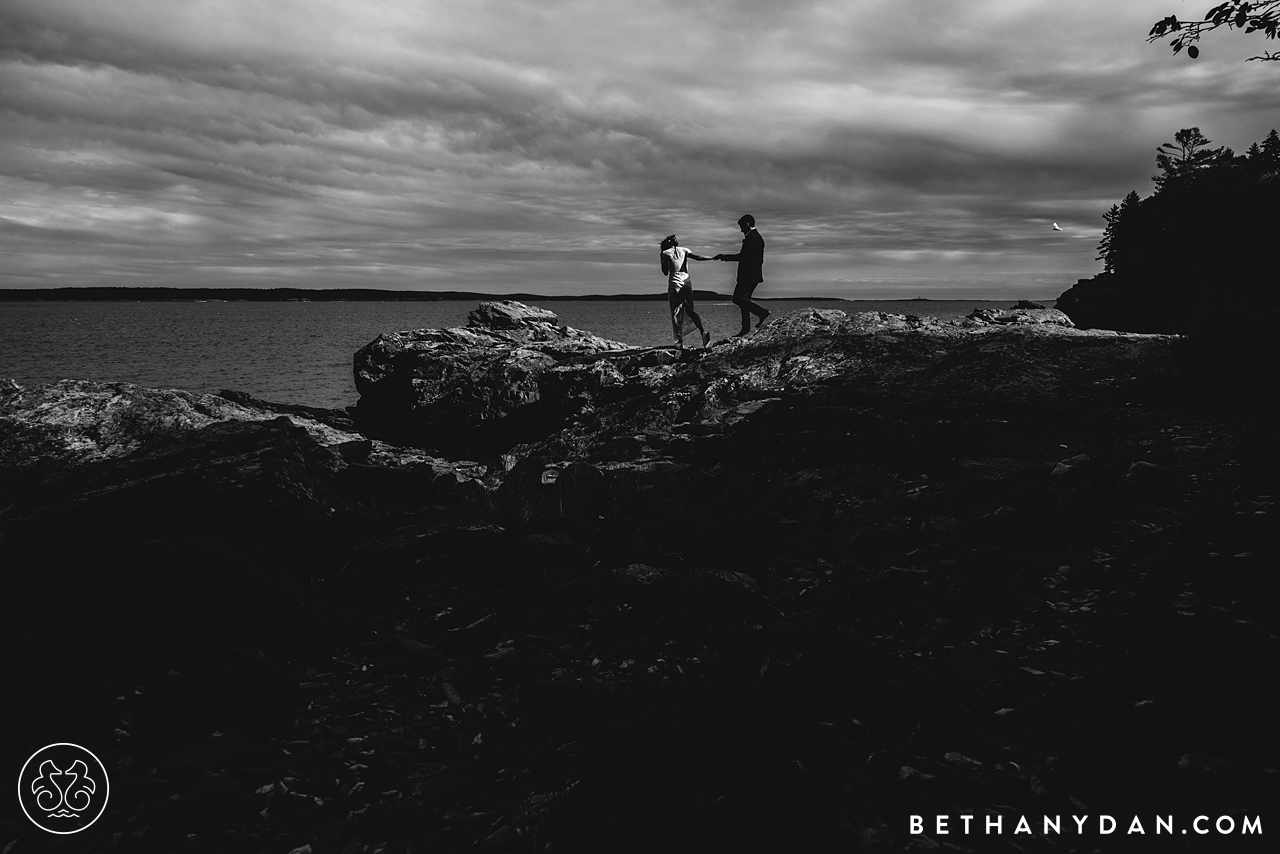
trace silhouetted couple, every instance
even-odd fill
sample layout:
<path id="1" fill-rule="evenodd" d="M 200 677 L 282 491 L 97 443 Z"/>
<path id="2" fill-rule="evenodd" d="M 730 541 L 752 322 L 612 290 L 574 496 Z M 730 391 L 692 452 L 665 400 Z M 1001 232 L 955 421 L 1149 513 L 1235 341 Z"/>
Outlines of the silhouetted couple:
<path id="1" fill-rule="evenodd" d="M 740 251 L 735 254 L 718 254 L 710 258 L 696 254 L 679 246 L 676 236 L 671 234 L 661 242 L 661 270 L 668 277 L 669 287 L 668 295 L 672 318 L 673 335 L 677 346 L 683 347 L 683 337 L 691 325 L 699 330 L 705 348 L 709 344 L 710 336 L 694 308 L 692 287 L 687 268 L 688 259 L 738 261 L 737 276 L 733 301 L 741 310 L 741 328 L 737 336 L 747 335 L 751 331 L 750 322 L 751 314 L 757 317 L 757 329 L 771 313 L 750 299 L 756 287 L 763 281 L 764 241 L 756 229 L 754 217 L 748 213 L 737 220 L 744 237 Z"/>

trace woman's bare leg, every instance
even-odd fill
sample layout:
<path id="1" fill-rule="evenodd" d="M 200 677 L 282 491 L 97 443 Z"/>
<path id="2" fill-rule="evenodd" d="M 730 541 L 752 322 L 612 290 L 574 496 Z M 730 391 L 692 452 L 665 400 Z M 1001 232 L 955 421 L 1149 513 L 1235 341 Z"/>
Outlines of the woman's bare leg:
<path id="1" fill-rule="evenodd" d="M 707 347 L 709 344 L 710 335 L 704 328 L 702 320 L 699 314 L 691 308 L 687 308 L 688 314 L 693 321 L 701 337 L 703 348 Z"/>

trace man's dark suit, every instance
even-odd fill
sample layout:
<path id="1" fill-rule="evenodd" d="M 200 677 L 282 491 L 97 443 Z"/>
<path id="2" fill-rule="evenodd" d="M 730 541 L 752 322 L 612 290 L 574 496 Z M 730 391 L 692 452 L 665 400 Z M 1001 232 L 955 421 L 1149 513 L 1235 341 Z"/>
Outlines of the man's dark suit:
<path id="1" fill-rule="evenodd" d="M 736 281 L 740 285 L 746 284 L 753 286 L 763 281 L 763 275 L 764 251 L 765 245 L 762 237 L 756 229 L 752 228 L 745 236 L 739 253 L 735 256 L 725 256 L 730 259 L 738 260 L 737 277 Z"/>
<path id="2" fill-rule="evenodd" d="M 722 255 L 723 260 L 738 261 L 736 285 L 732 301 L 741 308 L 742 326 L 740 334 L 746 334 L 750 328 L 750 317 L 752 313 L 762 320 L 770 313 L 750 299 L 756 286 L 763 281 L 764 240 L 754 226 L 744 237 L 740 252 L 735 255 Z"/>

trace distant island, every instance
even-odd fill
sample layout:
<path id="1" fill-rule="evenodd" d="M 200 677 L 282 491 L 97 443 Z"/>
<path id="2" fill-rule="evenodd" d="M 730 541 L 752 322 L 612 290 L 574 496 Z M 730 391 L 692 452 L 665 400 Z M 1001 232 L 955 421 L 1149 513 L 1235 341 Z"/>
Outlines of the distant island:
<path id="1" fill-rule="evenodd" d="M 110 287 L 109 287 L 66 287 L 43 289 L 0 289 L 0 301 L 331 301 L 477 301 L 511 299 L 522 301 L 603 301 L 667 300 L 665 290 L 654 293 L 606 295 L 552 295 L 523 293 L 493 294 L 464 291 L 416 291 L 361 289 L 241 288 Z M 698 300 L 730 300 L 732 295 L 696 289 L 693 296 Z M 832 297 L 788 297 L 784 299 L 827 299 L 844 302 L 849 300 Z"/>

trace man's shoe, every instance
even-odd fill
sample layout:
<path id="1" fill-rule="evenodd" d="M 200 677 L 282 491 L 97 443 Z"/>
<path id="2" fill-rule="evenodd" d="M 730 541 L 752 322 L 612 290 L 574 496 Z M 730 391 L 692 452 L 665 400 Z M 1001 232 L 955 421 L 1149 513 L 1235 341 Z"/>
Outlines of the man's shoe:
<path id="1" fill-rule="evenodd" d="M 758 318 L 756 325 L 757 330 L 765 322 L 771 313 L 766 310 L 764 314 Z"/>

